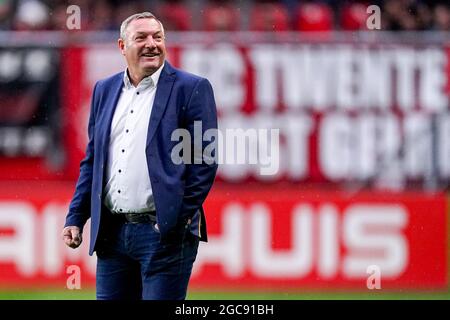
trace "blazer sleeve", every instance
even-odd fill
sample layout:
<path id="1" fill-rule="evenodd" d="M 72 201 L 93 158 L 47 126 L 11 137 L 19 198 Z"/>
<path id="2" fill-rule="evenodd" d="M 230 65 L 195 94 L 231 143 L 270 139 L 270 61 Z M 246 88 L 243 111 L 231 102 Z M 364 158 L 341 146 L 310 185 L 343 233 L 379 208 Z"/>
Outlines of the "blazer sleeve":
<path id="1" fill-rule="evenodd" d="M 94 151 L 95 136 L 94 133 L 95 123 L 96 95 L 98 83 L 94 87 L 91 102 L 88 126 L 88 136 L 89 138 L 84 159 L 80 162 L 80 172 L 73 197 L 69 206 L 69 211 L 66 217 L 66 221 L 64 227 L 71 226 L 78 226 L 82 231 L 86 222 L 90 217 L 91 194 L 93 175 Z"/>
<path id="2" fill-rule="evenodd" d="M 193 217 L 197 210 L 201 208 L 213 184 L 218 167 L 217 161 L 217 141 L 206 141 L 202 139 L 202 145 L 196 145 L 193 140 L 190 148 L 194 151 L 191 155 L 191 163 L 186 165 L 185 180 L 185 189 L 180 214 L 182 224 L 188 219 Z M 214 129 L 217 131 L 217 113 L 212 86 L 208 80 L 202 78 L 195 86 L 185 112 L 186 128 L 189 132 L 191 137 L 194 137 L 194 130 L 195 122 L 201 121 L 202 131 L 202 138 L 207 130 Z M 207 148 L 213 149 L 212 158 L 203 157 L 203 154 L 210 154 L 203 151 Z"/>

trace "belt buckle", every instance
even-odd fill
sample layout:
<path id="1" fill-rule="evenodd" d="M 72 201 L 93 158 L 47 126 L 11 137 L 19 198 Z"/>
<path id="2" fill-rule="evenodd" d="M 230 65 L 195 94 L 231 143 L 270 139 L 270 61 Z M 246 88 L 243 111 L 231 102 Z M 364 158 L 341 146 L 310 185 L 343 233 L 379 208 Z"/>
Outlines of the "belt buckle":
<path id="1" fill-rule="evenodd" d="M 126 219 L 127 223 L 136 224 L 140 222 L 139 219 L 139 218 L 138 214 L 132 213 L 125 213 L 125 221 Z"/>
<path id="2" fill-rule="evenodd" d="M 137 224 L 142 223 L 148 223 L 152 222 L 152 217 L 149 215 L 151 214 L 137 213 L 125 213 L 124 216 L 127 223 Z"/>

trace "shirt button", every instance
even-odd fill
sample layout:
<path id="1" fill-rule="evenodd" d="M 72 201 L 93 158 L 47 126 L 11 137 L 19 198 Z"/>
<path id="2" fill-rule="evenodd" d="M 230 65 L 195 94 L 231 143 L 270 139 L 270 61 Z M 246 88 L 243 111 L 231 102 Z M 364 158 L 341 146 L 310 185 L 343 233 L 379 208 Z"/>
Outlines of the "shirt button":
<path id="1" fill-rule="evenodd" d="M 126 152 L 124 151 L 126 150 L 122 149 L 122 153 Z"/>
<path id="2" fill-rule="evenodd" d="M 126 129 L 126 133 L 130 132 L 129 131 L 129 129 Z"/>
<path id="3" fill-rule="evenodd" d="M 120 174 L 122 172 L 120 168 L 118 171 Z"/>
<path id="4" fill-rule="evenodd" d="M 118 190 L 118 193 L 121 193 L 121 190 Z"/>
<path id="5" fill-rule="evenodd" d="M 137 92 L 137 95 L 139 95 L 139 92 Z"/>
<path id="6" fill-rule="evenodd" d="M 135 111 L 131 110 L 131 114 L 132 113 Z"/>
<path id="7" fill-rule="evenodd" d="M 120 209 L 118 210 L 121 212 L 124 210 Z"/>

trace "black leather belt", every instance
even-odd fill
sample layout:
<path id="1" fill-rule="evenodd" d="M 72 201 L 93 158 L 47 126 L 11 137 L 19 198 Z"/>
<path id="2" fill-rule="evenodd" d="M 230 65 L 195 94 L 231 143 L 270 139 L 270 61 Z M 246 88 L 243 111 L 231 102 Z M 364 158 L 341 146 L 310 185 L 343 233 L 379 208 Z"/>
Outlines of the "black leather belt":
<path id="1" fill-rule="evenodd" d="M 131 224 L 147 223 L 156 222 L 156 211 L 148 211 L 150 212 L 136 213 L 115 213 L 111 214 L 116 218 L 119 219 L 124 223 L 133 223 Z"/>

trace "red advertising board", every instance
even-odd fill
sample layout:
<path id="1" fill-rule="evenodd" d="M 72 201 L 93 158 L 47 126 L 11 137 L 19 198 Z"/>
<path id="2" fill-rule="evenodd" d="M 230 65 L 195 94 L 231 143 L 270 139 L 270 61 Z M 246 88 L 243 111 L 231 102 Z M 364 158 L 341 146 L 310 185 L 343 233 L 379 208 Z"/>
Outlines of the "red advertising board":
<path id="1" fill-rule="evenodd" d="M 284 155 L 274 166 L 273 175 L 261 175 L 261 163 L 236 165 L 223 158 L 218 176 L 219 180 L 232 183 L 253 181 L 266 182 L 290 181 L 294 182 L 342 184 L 360 182 L 375 188 L 392 188 L 401 189 L 410 184 L 428 182 L 432 184 L 447 185 L 450 178 L 450 155 L 449 72 L 449 46 L 428 43 L 426 37 L 417 37 L 413 42 L 405 43 L 395 36 L 383 41 L 341 41 L 331 38 L 312 41 L 291 40 L 285 44 L 271 40 L 258 41 L 251 37 L 245 42 L 234 42 L 234 37 L 224 38 L 210 33 L 203 41 L 168 43 L 168 60 L 175 66 L 208 78 L 214 89 L 219 117 L 219 126 L 223 133 L 229 129 L 242 129 L 250 146 L 245 150 L 249 157 L 256 153 L 258 144 L 245 129 L 279 129 L 279 153 Z M 87 140 L 86 126 L 92 89 L 96 81 L 125 70 L 125 62 L 114 43 L 89 43 L 61 49 L 61 127 L 65 149 L 62 172 L 52 172 L 48 163 L 38 162 L 34 159 L 0 159 L 0 164 L 9 170 L 0 171 L 0 179 L 76 179 Z M 224 147 L 228 150 L 232 149 L 233 137 L 226 137 Z M 226 156 L 228 152 L 218 152 Z"/>
<path id="2" fill-rule="evenodd" d="M 277 182 L 281 181 L 334 184 L 351 183 L 364 183 L 375 188 L 390 188 L 401 189 L 409 184 L 431 180 L 435 183 L 448 181 L 450 174 L 449 156 L 450 144 L 449 86 L 448 75 L 449 55 L 446 47 L 430 46 L 417 40 L 417 44 L 400 45 L 393 43 L 374 44 L 354 43 L 341 43 L 329 40 L 318 45 L 296 42 L 282 45 L 270 43 L 222 43 L 210 44 L 194 43 L 187 46 L 169 43 L 169 61 L 179 68 L 207 77 L 214 87 L 219 119 L 219 129 L 224 136 L 223 149 L 218 149 L 221 156 L 218 180 L 226 182 Z M 76 87 L 66 86 L 69 99 L 66 105 L 67 175 L 73 178 L 77 175 L 79 162 L 86 144 L 86 123 L 89 110 L 90 95 L 95 82 L 125 69 L 122 57 L 114 46 L 92 46 L 65 49 L 64 72 L 78 83 Z M 270 175 L 261 174 L 264 165 L 260 163 L 247 163 L 236 165 L 236 159 L 228 159 L 229 151 L 236 147 L 234 135 L 228 136 L 228 130 L 242 130 L 248 144 L 244 152 L 250 157 L 258 153 L 260 138 L 256 139 L 247 130 L 279 130 L 278 153 L 284 155 L 278 159 L 269 154 Z"/>
<path id="3" fill-rule="evenodd" d="M 192 281 L 196 285 L 239 286 L 257 288 L 344 288 L 365 289 L 367 280 L 374 267 L 380 271 L 383 288 L 414 288 L 418 289 L 443 288 L 447 285 L 446 203 L 443 195 L 430 195 L 418 193 L 389 194 L 368 192 L 354 194 L 343 192 L 305 191 L 292 188 L 235 189 L 221 189 L 208 202 L 210 241 L 197 261 L 197 269 Z"/>
<path id="4" fill-rule="evenodd" d="M 192 288 L 280 290 L 329 289 L 367 289 L 367 279 L 375 273 L 380 275 L 382 289 L 443 289 L 447 287 L 447 207 L 445 195 L 408 192 L 392 194 L 367 192 L 354 193 L 331 191 L 301 190 L 292 186 L 273 185 L 269 187 L 215 187 L 205 205 L 207 216 L 210 242 L 201 244 L 191 283 Z M 65 288 L 69 266 L 80 267 L 82 287 L 94 286 L 96 258 L 87 256 L 87 238 L 78 251 L 63 247 L 60 233 L 73 189 L 73 184 L 29 182 L 0 185 L 0 286 L 17 287 L 39 285 L 49 285 Z M 85 237 L 89 234 L 87 225 Z"/>

